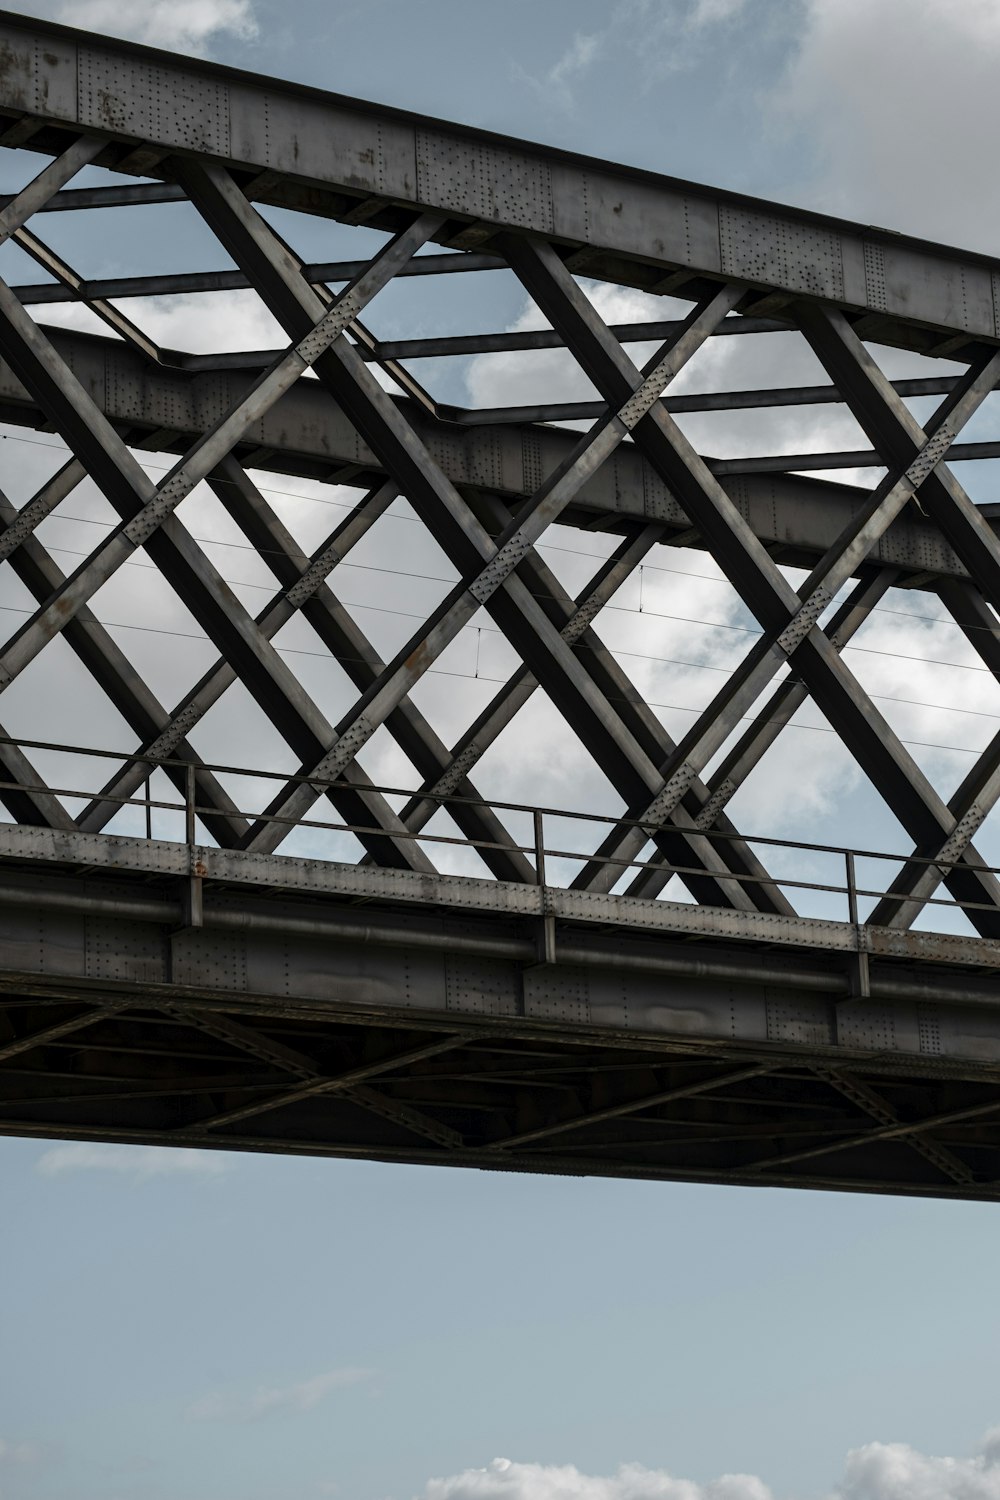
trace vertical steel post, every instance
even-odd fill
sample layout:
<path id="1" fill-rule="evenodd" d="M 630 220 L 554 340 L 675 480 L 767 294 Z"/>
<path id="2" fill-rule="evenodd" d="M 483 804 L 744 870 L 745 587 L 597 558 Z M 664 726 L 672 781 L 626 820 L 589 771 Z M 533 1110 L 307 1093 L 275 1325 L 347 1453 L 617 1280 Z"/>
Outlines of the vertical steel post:
<path id="1" fill-rule="evenodd" d="M 870 994 L 868 955 L 865 946 L 865 930 L 859 920 L 856 874 L 854 854 L 852 850 L 845 850 L 846 887 L 848 906 L 848 919 L 854 930 L 857 945 L 854 959 L 852 979 L 852 998 L 868 998 Z"/>
<path id="2" fill-rule="evenodd" d="M 555 937 L 555 918 L 550 909 L 546 876 L 543 814 L 541 809 L 535 808 L 533 814 L 534 853 L 536 872 L 536 883 L 539 889 L 540 907 L 540 926 L 537 945 L 539 964 L 553 964 L 556 960 Z"/>
<path id="3" fill-rule="evenodd" d="M 196 786 L 194 765 L 190 763 L 186 766 L 185 783 L 185 840 L 188 851 L 188 875 L 186 909 L 187 926 L 200 928 L 203 924 L 203 886 L 200 863 L 196 846 Z"/>

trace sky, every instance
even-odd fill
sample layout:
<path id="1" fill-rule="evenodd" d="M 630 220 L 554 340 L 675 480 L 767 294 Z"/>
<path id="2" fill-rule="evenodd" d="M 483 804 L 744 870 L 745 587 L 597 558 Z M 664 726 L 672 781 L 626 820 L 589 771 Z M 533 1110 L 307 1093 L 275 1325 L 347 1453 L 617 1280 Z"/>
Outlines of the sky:
<path id="1" fill-rule="evenodd" d="M 1000 1224 L 993 1206 L 815 1193 L 561 1179 L 139 1148 L 0 1140 L 0 1259 L 8 1292 L 0 1319 L 0 1500 L 715 1500 L 1000 1500 Z M 993 253 L 1000 242 L 1000 207 L 990 176 L 1000 15 L 988 0 L 504 0 L 358 0 L 74 0 L 39 4 L 28 12 L 362 97 Z M 847 659 L 938 787 L 949 793 L 996 726 L 1000 697 L 934 600 L 891 593 Z M 747 645 L 752 622 L 707 555 L 658 550 L 600 629 L 673 733 L 685 727 Z M 902 847 L 901 831 L 811 709 L 733 801 L 740 825 L 792 837 Z M 338 586 L 382 655 L 392 654 L 455 576 L 400 500 L 352 559 Z M 225 255 L 183 205 L 45 223 L 51 241 L 86 276 L 225 265 Z M 94 608 L 169 705 L 215 656 L 176 600 L 139 559 L 102 589 Z M 518 757 L 501 741 L 476 772 L 486 794 L 618 810 L 610 787 L 540 694 L 518 727 Z M 371 324 L 384 336 L 537 326 L 538 314 L 506 272 L 392 286 L 373 304 Z M 125 746 L 126 729 L 57 641 L 3 695 L 7 732 Z M 417 372 L 441 398 L 472 406 L 590 393 L 566 354 L 424 363 Z M 281 336 L 252 293 L 128 307 L 163 345 L 186 349 L 265 348 Z M 688 420 L 689 434 L 716 455 L 866 446 L 835 407 Z M 414 695 L 446 740 L 457 735 L 515 663 L 483 616 Z M 693 361 L 689 389 L 819 380 L 814 361 L 790 336 L 716 341 Z M 264 769 L 291 769 L 286 747 L 238 687 L 199 728 L 202 753 Z M 217 503 L 199 492 L 181 514 L 255 613 L 273 579 Z M 355 494 L 264 476 L 268 497 L 304 545 L 315 546 Z M 67 571 L 110 522 L 106 502 L 84 485 L 39 532 Z M 3 488 L 19 506 L 62 460 L 55 438 L 0 429 Z M 346 684 L 296 621 L 278 643 L 332 721 L 349 701 Z M 307 260 L 371 253 L 376 236 L 272 213 Z M 546 560 L 573 589 L 608 548 L 608 538 L 556 528 Z M 611 322 L 671 315 L 670 301 L 591 285 L 596 305 Z M 377 735 L 361 760 L 378 782 L 406 786 L 414 773 L 386 736 Z M 102 768 L 80 756 L 38 762 L 86 787 Z M 975 499 L 990 500 L 993 463 L 958 468 Z M 28 598 L 3 568 L 0 605 L 16 621 Z M 36 267 L 5 245 L 0 276 L 38 280 Z M 8 151 L 0 162 L 7 191 L 38 167 Z M 893 376 L 933 367 L 878 350 Z M 996 436 L 994 396 L 968 435 Z M 1000 863 L 1000 829 L 990 819 L 979 844 Z M 67 309 L 44 308 L 44 319 L 88 326 Z"/>

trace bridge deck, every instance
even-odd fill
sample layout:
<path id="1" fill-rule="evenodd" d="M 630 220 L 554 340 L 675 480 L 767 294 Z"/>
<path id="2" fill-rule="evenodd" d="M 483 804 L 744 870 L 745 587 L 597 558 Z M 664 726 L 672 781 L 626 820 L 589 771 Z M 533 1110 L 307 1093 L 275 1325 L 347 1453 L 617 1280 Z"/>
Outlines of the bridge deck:
<path id="1" fill-rule="evenodd" d="M 837 920 L 771 914 L 294 857 L 237 853 L 202 844 L 9 826 L 0 828 L 0 984 L 5 1031 L 0 1038 L 0 1132 L 349 1156 L 494 1168 L 914 1193 L 991 1199 L 1000 1195 L 1000 1005 L 995 996 L 1000 949 L 994 940 L 925 931 L 896 932 Z"/>

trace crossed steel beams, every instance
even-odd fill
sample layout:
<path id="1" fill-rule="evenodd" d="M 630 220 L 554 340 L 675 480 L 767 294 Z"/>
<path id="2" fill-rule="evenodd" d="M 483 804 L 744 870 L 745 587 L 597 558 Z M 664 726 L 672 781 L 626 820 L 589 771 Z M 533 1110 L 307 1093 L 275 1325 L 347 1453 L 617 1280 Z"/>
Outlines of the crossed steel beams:
<path id="1" fill-rule="evenodd" d="M 981 599 L 1000 597 L 997 543 L 941 461 L 1000 375 L 1000 355 L 987 349 L 947 394 L 927 433 L 921 432 L 841 314 L 791 309 L 885 459 L 889 476 L 796 595 L 673 421 L 661 397 L 668 383 L 745 296 L 741 284 L 724 284 L 681 322 L 663 326 L 667 341 L 642 373 L 636 369 L 548 244 L 508 236 L 500 244 L 508 261 L 605 398 L 601 414 L 555 473 L 513 517 L 493 495 L 458 494 L 366 366 L 378 357 L 410 396 L 433 406 L 404 370 L 381 353 L 357 319 L 363 306 L 391 277 L 413 268 L 412 254 L 440 227 L 440 216 L 420 215 L 332 296 L 266 224 L 222 167 L 187 162 L 178 169 L 183 187 L 293 341 L 261 374 L 241 400 L 155 487 L 6 285 L 0 288 L 7 361 L 54 421 L 77 458 L 19 514 L 6 505 L 1 543 L 41 607 L 0 653 L 0 686 L 6 685 L 60 629 L 140 735 L 146 754 L 192 754 L 185 735 L 239 674 L 301 758 L 305 773 L 340 780 L 327 793 L 352 823 L 369 823 L 368 858 L 429 869 L 419 844 L 403 835 L 422 829 L 444 792 L 476 793 L 467 772 L 539 683 L 546 689 L 647 829 L 664 861 L 705 870 L 687 881 L 698 900 L 775 911 L 790 909 L 751 851 L 737 841 L 711 845 L 699 832 L 720 826 L 726 801 L 809 690 L 927 858 L 963 861 L 947 881 L 984 934 L 1000 927 L 1000 885 L 979 866 L 969 839 L 1000 793 L 1000 740 L 985 753 L 948 808 L 941 802 L 843 664 L 837 652 L 894 575 L 863 573 L 877 539 L 919 489 L 983 593 L 957 585 L 970 636 L 992 618 Z M 539 535 L 560 516 L 595 469 L 629 436 L 678 495 L 701 534 L 765 629 L 765 636 L 679 746 L 674 746 L 590 626 L 595 614 L 658 538 L 655 526 L 629 534 L 578 600 L 570 600 L 533 550 Z M 392 476 L 307 559 L 233 457 L 232 450 L 250 425 L 310 365 Z M 408 497 L 459 571 L 461 581 L 393 662 L 385 666 L 326 583 L 327 575 L 388 505 L 398 486 Z M 140 545 L 146 548 L 223 655 L 172 715 L 127 677 L 121 657 L 87 609 L 87 600 Z M 408 692 L 449 641 L 485 604 L 526 663 L 450 753 L 410 702 Z M 253 544 L 271 555 L 283 591 L 252 621 L 172 514 L 178 503 L 205 477 Z M 161 352 L 23 226 L 101 146 L 84 138 L 4 207 L 0 225 L 148 359 Z M 122 516 L 122 525 L 66 580 L 30 533 L 84 472 L 89 472 Z M 330 727 L 270 645 L 274 632 L 300 608 L 362 694 L 349 716 Z M 269 851 L 322 791 L 290 782 L 259 821 L 247 827 L 218 783 L 202 768 L 196 773 L 207 826 L 220 843 Z M 385 722 L 425 781 L 401 816 L 367 787 L 355 754 Z M 492 813 L 467 806 L 456 817 L 498 877 L 528 881 L 535 874 Z M 580 885 L 609 889 L 645 843 L 644 833 L 620 828 L 579 876 Z M 781 667 L 792 658 L 802 681 L 784 683 L 707 787 L 698 776 Z M 937 868 L 906 867 L 878 918 L 906 925 L 941 880 Z M 99 829 L 146 773 L 133 759 L 86 809 L 78 826 Z M 14 816 L 64 827 L 69 815 L 46 793 L 5 794 Z M 842 585 L 861 570 L 862 580 L 825 633 L 817 622 Z M 37 774 L 20 752 L 6 752 L 6 779 L 38 785 Z M 667 872 L 645 869 L 635 884 L 651 894 Z"/>
<path id="2" fill-rule="evenodd" d="M 65 1134 L 150 1142 L 307 1151 L 486 1166 L 780 1183 L 996 1197 L 1000 1194 L 1000 1151 L 994 1135 L 1000 1100 L 996 1083 L 920 1079 L 884 1071 L 860 1074 L 846 1065 L 673 1048 L 637 1040 L 628 1046 L 521 1029 L 515 1023 L 418 1026 L 401 1017 L 378 1024 L 320 1016 L 305 1006 L 296 1017 L 239 1014 L 218 1001 L 105 998 L 100 1004 L 15 1002 L 8 995 L 0 1047 L 0 1129 L 25 1134 Z M 909 1173 L 896 1146 L 920 1159 Z"/>

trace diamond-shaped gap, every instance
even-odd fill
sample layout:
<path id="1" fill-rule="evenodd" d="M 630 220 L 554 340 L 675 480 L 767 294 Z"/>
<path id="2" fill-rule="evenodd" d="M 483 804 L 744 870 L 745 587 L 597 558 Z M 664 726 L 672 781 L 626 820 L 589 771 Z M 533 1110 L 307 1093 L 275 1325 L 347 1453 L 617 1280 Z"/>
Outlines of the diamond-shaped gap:
<path id="1" fill-rule="evenodd" d="M 262 814 L 284 785 L 284 778 L 299 773 L 301 761 L 243 683 L 236 679 L 188 736 L 205 762 L 233 769 L 218 771 L 218 779 L 238 808 L 250 821 Z M 283 855 L 355 862 L 365 853 L 358 839 L 336 827 L 290 827 L 277 852 Z M 314 823 L 337 825 L 345 820 L 328 799 L 320 797 L 307 817 Z"/>
<path id="2" fill-rule="evenodd" d="M 352 711 L 360 692 L 352 680 L 346 663 L 338 661 L 324 643 L 312 625 L 304 616 L 297 614 L 277 632 L 273 639 L 275 648 L 302 687 L 332 726 Z"/>
<path id="3" fill-rule="evenodd" d="M 5 734 L 16 739 L 48 742 L 58 746 L 85 746 L 100 750 L 119 748 L 124 752 L 135 745 L 135 735 L 126 720 L 61 635 L 55 636 L 0 694 L 0 723 Z M 29 749 L 25 753 L 49 783 L 88 796 L 100 788 L 114 769 L 114 763 L 95 756 Z M 62 802 L 76 814 L 80 804 L 64 796 Z M 12 597 L 5 587 L 4 599 Z"/>
<path id="4" fill-rule="evenodd" d="M 253 546 L 220 498 L 207 483 L 201 483 L 183 501 L 174 513 L 250 614 L 255 615 L 280 588 L 273 558 L 267 550 Z"/>
<path id="5" fill-rule="evenodd" d="M 480 795 L 487 799 L 551 808 L 556 812 L 589 812 L 613 818 L 624 812 L 624 802 L 588 748 L 570 726 L 544 690 L 539 688 L 484 752 L 473 773 Z M 586 856 L 594 852 L 609 829 L 607 825 L 565 817 L 546 817 L 546 846 Z M 555 859 L 546 863 L 549 884 L 568 884 L 580 870 L 578 859 Z M 503 821 L 513 830 L 517 824 L 512 815 L 502 813 Z"/>
<path id="6" fill-rule="evenodd" d="M 813 843 L 880 852 L 899 857 L 912 849 L 912 840 L 860 768 L 847 747 L 811 700 L 807 700 L 764 753 L 729 801 L 726 809 L 771 872 L 790 881 L 817 884 L 828 889 L 810 890 L 801 884 L 782 887 L 800 914 L 839 920 L 846 917 L 846 872 L 842 856 L 806 847 Z M 871 862 L 864 884 L 876 890 L 884 889 L 899 867 L 894 864 L 883 870 L 881 860 Z M 754 838 L 765 829 L 767 837 L 794 840 L 794 848 L 773 846 Z M 946 930 L 972 931 L 962 916 L 956 922 L 949 916 Z M 764 694 L 745 716 L 753 719 L 767 701 Z M 708 779 L 728 748 L 727 743 L 708 767 Z M 860 904 L 863 919 L 876 903 L 865 897 Z M 931 925 L 944 931 L 938 910 Z M 952 905 L 946 891 L 941 897 Z"/>
<path id="7" fill-rule="evenodd" d="M 811 699 L 795 713 L 731 797 L 726 811 L 770 871 L 778 877 L 844 888 L 844 859 L 803 847 L 812 843 L 899 853 L 912 849 L 912 842 L 881 796 L 861 770 L 848 747 L 833 730 Z M 799 913 L 845 921 L 845 898 L 836 891 L 810 891 L 787 886 L 784 893 Z M 794 848 L 755 843 L 755 835 L 794 841 Z"/>
<path id="8" fill-rule="evenodd" d="M 265 499 L 272 510 L 308 557 L 323 545 L 337 526 L 362 503 L 367 492 L 354 486 L 328 483 L 299 476 L 279 474 L 270 471 L 247 469 L 248 477 Z M 228 480 L 217 480 L 224 492 Z M 250 546 L 244 536 L 243 545 Z"/>
<path id="9" fill-rule="evenodd" d="M 844 659 L 944 801 L 948 800 L 1000 725 L 1000 686 L 938 596 L 920 590 L 890 590 L 845 648 Z"/>
<path id="10" fill-rule="evenodd" d="M 674 740 L 679 740 L 691 729 L 696 717 L 712 700 L 729 674 L 754 646 L 761 632 L 730 583 L 705 551 L 683 550 L 657 544 L 623 584 L 594 622 L 598 634 Z"/>
<path id="11" fill-rule="evenodd" d="M 177 701 L 217 658 L 218 650 L 145 551 L 140 549 L 93 595 L 89 606 L 132 662 L 137 671 L 162 703 Z"/>
<path id="12" fill-rule="evenodd" d="M 521 666 L 521 658 L 485 610 L 479 610 L 412 688 L 410 697 L 433 725 L 446 744 L 453 744 L 474 721 Z"/>
<path id="13" fill-rule="evenodd" d="M 415 514 L 406 499 L 400 496 L 374 524 L 335 571 L 338 595 L 348 607 L 362 609 L 374 602 L 397 609 L 396 618 L 404 623 L 390 629 L 384 638 L 385 650 L 399 649 L 422 618 L 426 619 L 458 580 L 458 573 L 429 528 Z M 363 626 L 367 634 L 373 634 L 375 626 Z M 389 607 L 381 611 L 388 617 Z M 382 639 L 376 643 L 383 649 Z"/>

